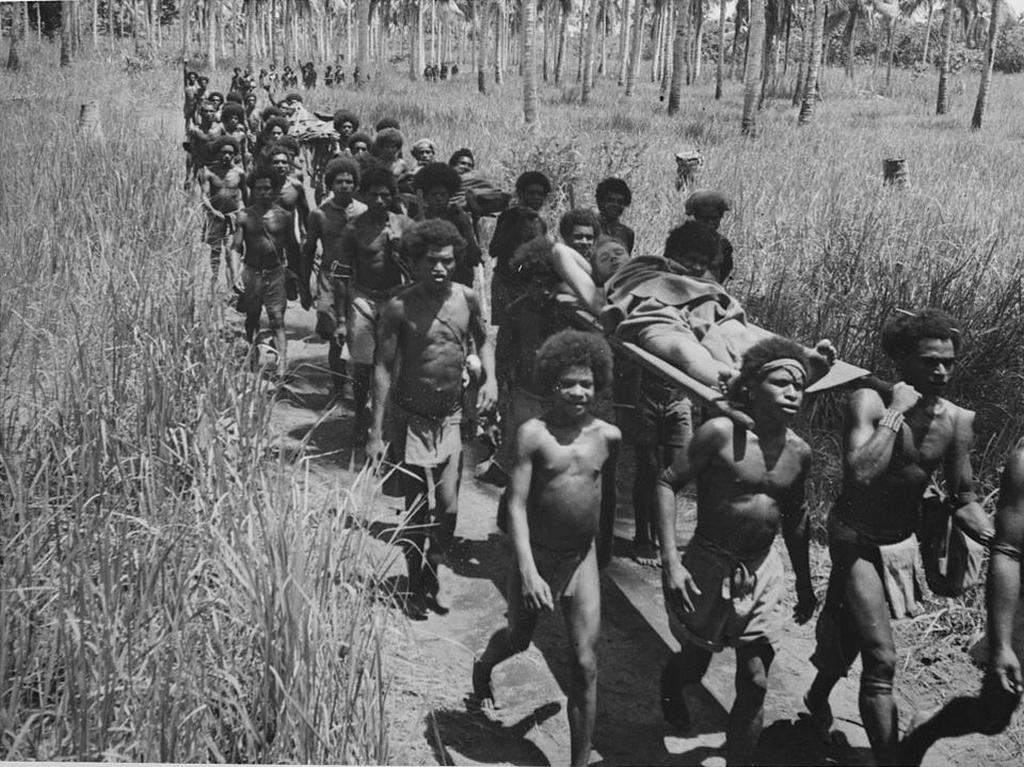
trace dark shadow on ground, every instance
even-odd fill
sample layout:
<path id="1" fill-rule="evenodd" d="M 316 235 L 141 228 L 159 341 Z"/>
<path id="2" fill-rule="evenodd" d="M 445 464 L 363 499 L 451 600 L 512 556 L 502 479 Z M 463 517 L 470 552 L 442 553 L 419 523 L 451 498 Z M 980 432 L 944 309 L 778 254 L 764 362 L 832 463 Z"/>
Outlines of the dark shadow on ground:
<path id="1" fill-rule="evenodd" d="M 492 719 L 480 710 L 460 710 L 440 709 L 427 715 L 424 736 L 431 745 L 439 764 L 455 764 L 459 761 L 447 749 L 452 748 L 460 755 L 476 762 L 521 765 L 549 765 L 549 760 L 537 746 L 525 737 L 529 731 L 561 711 L 561 705 L 556 702 L 550 702 L 539 707 L 515 724 L 508 726 Z"/>
<path id="2" fill-rule="evenodd" d="M 868 765 L 873 763 L 870 748 L 854 747 L 845 742 L 834 744 L 824 743 L 815 732 L 807 720 L 801 718 L 796 720 L 779 720 L 772 723 L 763 730 L 758 747 L 755 761 L 759 764 L 784 764 L 798 767 L 820 765 Z"/>

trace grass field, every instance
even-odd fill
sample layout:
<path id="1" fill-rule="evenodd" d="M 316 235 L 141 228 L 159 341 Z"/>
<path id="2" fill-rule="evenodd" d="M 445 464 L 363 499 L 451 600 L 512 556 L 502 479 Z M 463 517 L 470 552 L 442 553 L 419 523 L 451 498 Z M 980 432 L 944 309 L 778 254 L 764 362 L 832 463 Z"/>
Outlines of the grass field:
<path id="1" fill-rule="evenodd" d="M 344 522 L 363 488 L 328 501 L 338 514 L 325 523 L 295 468 L 272 458 L 265 427 L 270 399 L 241 363 L 239 344 L 219 332 L 218 310 L 207 294 L 196 200 L 181 193 L 180 80 L 174 67 L 127 77 L 106 61 L 82 61 L 61 72 L 53 49 L 27 47 L 23 75 L 0 74 L 0 125 L 7 140 L 0 198 L 0 514 L 0 755 L 8 759 L 83 759 L 383 762 L 388 754 L 381 643 L 386 615 L 362 587 L 380 575 Z M 638 252 L 658 252 L 668 228 L 681 219 L 681 196 L 673 189 L 675 150 L 696 144 L 705 158 L 700 183 L 725 190 L 736 203 L 723 228 L 737 249 L 735 289 L 758 322 L 806 341 L 831 337 L 846 360 L 888 372 L 876 344 L 877 330 L 894 309 L 939 304 L 961 317 L 967 345 L 953 397 L 978 411 L 976 461 L 986 492 L 992 488 L 1003 453 L 1024 427 L 1022 265 L 1022 80 L 996 75 L 984 132 L 967 131 L 976 82 L 966 76 L 947 117 L 933 116 L 935 78 L 899 74 L 892 97 L 876 96 L 866 79 L 853 88 L 836 72 L 827 72 L 814 126 L 798 130 L 788 99 L 767 103 L 757 140 L 739 137 L 740 85 L 731 82 L 721 103 L 712 101 L 713 82 L 686 89 L 680 116 L 669 119 L 649 82 L 629 101 L 610 81 L 598 83 L 593 105 L 581 108 L 575 87 L 543 89 L 539 128 L 523 128 L 517 77 L 481 98 L 468 72 L 453 82 L 415 84 L 396 73 L 375 78 L 365 89 L 313 92 L 308 104 L 316 109 L 352 108 L 368 126 L 384 115 L 399 119 L 409 141 L 429 135 L 445 157 L 460 146 L 472 146 L 482 170 L 505 184 L 532 166 L 548 171 L 559 186 L 550 220 L 565 210 L 570 185 L 578 202 L 590 204 L 597 180 L 612 173 L 629 179 L 635 202 L 625 218 L 638 232 Z M 837 400 L 815 402 L 803 425 L 823 459 L 813 484 L 819 519 L 836 482 Z M 906 156 L 912 185 L 903 191 L 881 187 L 882 158 Z M 76 133 L 77 106 L 91 98 L 100 102 L 103 140 Z M 228 76 L 220 71 L 212 84 L 223 90 Z"/>

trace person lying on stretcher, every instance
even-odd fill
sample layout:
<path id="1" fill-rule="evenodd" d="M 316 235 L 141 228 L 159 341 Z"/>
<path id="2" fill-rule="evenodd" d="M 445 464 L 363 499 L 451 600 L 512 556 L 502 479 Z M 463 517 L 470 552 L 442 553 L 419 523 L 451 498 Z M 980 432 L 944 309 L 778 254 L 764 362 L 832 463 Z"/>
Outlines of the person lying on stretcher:
<path id="1" fill-rule="evenodd" d="M 716 259 L 696 243 L 704 238 L 698 222 L 688 222 L 668 235 L 664 256 L 640 256 L 628 259 L 614 251 L 614 238 L 600 238 L 593 246 L 591 262 L 563 243 L 551 246 L 552 265 L 562 278 L 565 297 L 574 297 L 581 307 L 600 318 L 607 333 L 636 344 L 678 368 L 701 383 L 714 387 L 734 377 L 744 352 L 759 341 L 776 335 L 749 322 L 742 306 L 716 279 Z M 823 340 L 808 350 L 811 382 L 824 375 L 836 358 L 831 342 Z"/>

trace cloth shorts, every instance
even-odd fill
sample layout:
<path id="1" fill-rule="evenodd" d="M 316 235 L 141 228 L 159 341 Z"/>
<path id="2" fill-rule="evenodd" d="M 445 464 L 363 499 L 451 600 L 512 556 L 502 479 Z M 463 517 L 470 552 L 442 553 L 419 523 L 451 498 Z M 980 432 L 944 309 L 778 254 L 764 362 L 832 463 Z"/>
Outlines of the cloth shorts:
<path id="1" fill-rule="evenodd" d="M 347 346 L 350 360 L 356 364 L 373 364 L 376 344 L 376 335 L 380 309 L 383 302 L 369 297 L 356 291 L 350 300 L 349 307 Z"/>
<path id="2" fill-rule="evenodd" d="M 461 431 L 461 410 L 445 416 L 434 417 L 415 414 L 391 402 L 388 406 L 389 427 L 388 431 L 395 459 L 410 466 L 433 467 L 442 465 L 450 458 L 459 456 L 462 450 Z"/>
<path id="3" fill-rule="evenodd" d="M 272 326 L 277 327 L 278 322 L 283 322 L 287 301 L 285 282 L 286 278 L 286 269 L 282 266 L 267 270 L 258 270 L 246 264 L 242 272 L 242 279 L 244 291 L 244 301 L 248 313 L 253 313 L 265 307 Z"/>
<path id="4" fill-rule="evenodd" d="M 227 217 L 222 219 L 216 217 L 207 210 L 206 214 L 203 232 L 204 243 L 211 246 L 224 246 L 229 236 L 233 233 L 234 228 L 232 217 Z"/>
<path id="5" fill-rule="evenodd" d="M 687 613 L 668 608 L 669 627 L 675 639 L 715 652 L 727 646 L 734 647 L 766 642 L 777 648 L 781 638 L 785 617 L 783 601 L 785 577 L 781 558 L 773 548 L 752 574 L 747 570 L 747 587 L 740 594 L 733 584 L 738 562 L 736 558 L 710 548 L 694 538 L 683 557 L 683 564 L 694 579 L 701 594 L 693 598 L 695 610 Z"/>

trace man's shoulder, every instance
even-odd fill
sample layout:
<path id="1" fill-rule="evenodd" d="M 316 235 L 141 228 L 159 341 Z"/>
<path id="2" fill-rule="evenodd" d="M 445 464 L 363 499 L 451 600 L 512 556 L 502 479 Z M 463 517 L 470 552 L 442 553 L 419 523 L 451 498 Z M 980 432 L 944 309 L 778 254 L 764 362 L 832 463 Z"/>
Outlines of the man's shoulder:
<path id="1" fill-rule="evenodd" d="M 881 395 L 875 390 L 867 387 L 854 389 L 847 397 L 847 408 L 853 415 L 862 417 L 881 416 L 886 407 Z"/>
<path id="2" fill-rule="evenodd" d="M 622 437 L 621 430 L 615 425 L 602 419 L 595 418 L 591 425 L 600 430 L 601 435 L 608 443 L 617 443 L 621 441 Z"/>

